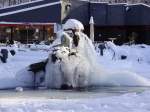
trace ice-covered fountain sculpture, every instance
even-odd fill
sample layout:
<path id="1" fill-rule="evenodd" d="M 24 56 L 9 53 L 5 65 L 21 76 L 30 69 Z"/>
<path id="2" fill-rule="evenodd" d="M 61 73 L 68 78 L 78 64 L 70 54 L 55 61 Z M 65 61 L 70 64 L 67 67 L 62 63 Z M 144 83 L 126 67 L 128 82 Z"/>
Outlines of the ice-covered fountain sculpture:
<path id="1" fill-rule="evenodd" d="M 92 86 L 150 86 L 150 82 L 149 80 L 134 73 L 127 71 L 115 71 L 115 72 L 107 70 L 101 67 L 101 66 L 98 62 L 97 54 L 96 53 L 94 49 L 94 47 L 91 41 L 82 31 L 84 29 L 83 24 L 78 21 L 73 19 L 69 19 L 64 26 L 64 30 L 59 32 L 58 37 L 55 43 L 55 48 L 49 56 L 48 62 L 46 66 L 45 83 L 46 87 L 51 88 L 74 88 Z M 62 37 L 64 37 L 69 40 L 68 41 L 62 42 Z"/>

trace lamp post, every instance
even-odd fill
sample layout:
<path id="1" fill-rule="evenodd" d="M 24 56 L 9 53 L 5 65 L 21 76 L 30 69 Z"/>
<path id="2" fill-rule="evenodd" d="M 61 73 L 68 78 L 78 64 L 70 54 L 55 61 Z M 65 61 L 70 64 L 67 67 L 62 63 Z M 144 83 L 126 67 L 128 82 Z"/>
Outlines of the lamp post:
<path id="1" fill-rule="evenodd" d="M 35 36 L 34 34 L 35 38 L 34 36 L 35 40 L 35 44 L 38 44 L 39 42 L 39 29 L 37 27 L 35 30 Z"/>
<path id="2" fill-rule="evenodd" d="M 28 32 L 29 26 L 26 26 L 27 34 L 27 41 L 26 42 L 28 45 L 29 41 L 29 36 L 28 38 L 29 34 L 29 30 Z"/>
<path id="3" fill-rule="evenodd" d="M 11 32 L 12 29 L 11 28 L 7 28 L 6 31 L 7 35 L 6 40 L 6 44 L 9 45 L 10 45 L 10 38 L 11 34 L 12 30 Z"/>
<path id="4" fill-rule="evenodd" d="M 90 18 L 90 23 L 89 21 L 90 27 L 90 38 L 94 44 L 94 20 L 92 15 Z"/>

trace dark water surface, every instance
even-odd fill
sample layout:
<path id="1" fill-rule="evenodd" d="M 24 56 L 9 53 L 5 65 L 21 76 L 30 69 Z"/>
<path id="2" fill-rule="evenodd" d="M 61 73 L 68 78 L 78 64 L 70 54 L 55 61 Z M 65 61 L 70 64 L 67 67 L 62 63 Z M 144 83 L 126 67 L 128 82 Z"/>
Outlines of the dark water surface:
<path id="1" fill-rule="evenodd" d="M 16 92 L 15 89 L 7 90 L 0 90 L 0 99 L 5 98 L 25 98 L 42 99 L 70 99 L 87 98 L 97 98 L 113 96 L 121 95 L 127 93 L 131 93 L 133 92 L 140 93 L 147 90 L 150 90 L 150 87 L 92 87 L 84 89 L 68 90 L 50 90 L 42 89 L 36 90 L 26 89 L 22 92 Z"/>

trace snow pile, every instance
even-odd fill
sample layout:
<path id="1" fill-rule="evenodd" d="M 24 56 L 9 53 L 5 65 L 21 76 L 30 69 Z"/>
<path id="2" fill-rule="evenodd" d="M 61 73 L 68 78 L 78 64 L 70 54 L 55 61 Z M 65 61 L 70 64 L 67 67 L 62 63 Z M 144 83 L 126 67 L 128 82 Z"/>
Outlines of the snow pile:
<path id="1" fill-rule="evenodd" d="M 54 88 L 59 88 L 62 86 L 60 85 L 66 84 L 75 88 L 77 87 L 96 86 L 150 86 L 150 81 L 147 79 L 135 73 L 128 71 L 118 71 L 120 70 L 115 71 L 107 70 L 99 66 L 98 67 L 92 66 L 90 62 L 86 58 L 79 54 L 78 53 L 72 56 L 70 56 L 68 57 L 69 52 L 67 49 L 63 48 L 59 48 L 55 53 L 49 56 L 49 63 L 47 64 L 46 71 L 47 69 L 46 77 L 47 87 Z M 54 59 L 51 59 L 54 54 L 59 60 L 55 60 L 57 61 L 53 63 L 54 62 L 50 61 Z"/>
<path id="2" fill-rule="evenodd" d="M 37 51 L 32 51 L 28 48 L 22 48 L 20 47 L 17 52 L 15 56 L 14 56 L 10 59 L 9 59 L 7 63 L 0 63 L 0 89 L 13 88 L 23 86 L 29 86 L 33 85 L 33 73 L 29 73 L 27 70 L 27 68 L 30 64 L 35 63 L 47 58 L 49 53 L 46 51 L 41 50 Z M 6 49 L 12 49 L 9 47 L 3 47 Z"/>
<path id="3" fill-rule="evenodd" d="M 147 45 L 129 45 L 131 46 L 126 45 L 118 46 L 111 42 L 107 42 L 103 43 L 105 47 L 103 51 L 104 53 L 104 57 L 109 58 L 107 59 L 117 60 L 121 60 L 121 56 L 126 56 L 126 60 L 129 61 L 133 61 L 131 62 L 135 61 L 140 63 L 142 62 L 149 63 L 150 61 L 149 55 L 150 49 L 150 47 Z M 96 44 L 96 46 L 95 44 L 97 52 L 101 53 L 100 52 L 100 49 L 98 48 L 100 44 Z"/>
<path id="4" fill-rule="evenodd" d="M 50 50 L 50 46 L 46 45 L 41 45 L 35 44 L 31 44 L 30 46 L 30 50 L 42 50 L 49 51 Z"/>
<path id="5" fill-rule="evenodd" d="M 69 54 L 68 48 L 63 47 L 59 47 L 57 51 L 53 52 L 49 57 L 49 61 L 46 67 L 46 86 L 50 88 L 60 88 L 63 84 L 66 85 L 74 87 L 74 88 L 79 87 L 85 87 L 89 85 L 87 80 L 90 74 L 89 75 L 90 65 L 85 57 L 79 56 L 81 55 L 77 53 L 73 54 Z M 59 60 L 54 60 L 53 57 L 54 56 Z M 87 66 L 86 67 L 86 68 L 83 67 Z M 50 61 L 53 60 L 55 61 Z"/>
<path id="6" fill-rule="evenodd" d="M 64 30 L 73 29 L 84 30 L 84 27 L 82 23 L 81 25 L 81 22 L 77 20 L 73 19 L 69 19 L 64 25 L 63 28 Z"/>

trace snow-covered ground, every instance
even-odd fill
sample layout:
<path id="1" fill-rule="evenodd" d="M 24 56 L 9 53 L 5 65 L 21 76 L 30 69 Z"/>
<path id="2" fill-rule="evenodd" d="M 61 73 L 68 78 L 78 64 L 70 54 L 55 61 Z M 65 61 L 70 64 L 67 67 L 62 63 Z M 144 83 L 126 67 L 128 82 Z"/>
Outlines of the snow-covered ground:
<path id="1" fill-rule="evenodd" d="M 150 95 L 149 97 L 150 92 L 142 92 L 144 93 L 136 94 L 137 93 L 125 94 L 120 96 L 116 96 L 104 98 L 90 99 L 11 99 L 1 99 L 0 102 L 0 111 L 3 112 L 149 112 L 150 110 Z"/>
<path id="2" fill-rule="evenodd" d="M 100 56 L 100 59 L 99 60 L 101 64 L 107 68 L 114 70 L 119 70 L 117 69 L 123 70 L 127 70 L 135 72 L 139 74 L 148 78 L 150 78 L 150 68 L 149 70 L 150 64 L 150 55 L 149 57 L 150 51 L 150 46 L 146 45 L 132 45 L 130 46 L 126 45 L 118 46 L 114 46 L 114 44 L 108 42 L 107 44 L 107 48 L 109 49 L 104 50 L 104 56 Z M 128 57 L 124 60 L 121 60 L 121 56 L 124 55 Z M 98 45 L 95 46 L 97 46 L 96 48 L 99 53 L 98 54 L 100 55 L 100 50 L 98 49 Z M 115 55 L 114 57 L 114 53 L 115 51 Z"/>
<path id="3" fill-rule="evenodd" d="M 0 100 L 0 112 L 55 112 L 150 112 L 150 91 L 148 90 L 147 90 L 143 92 L 135 92 L 137 91 L 121 94 L 117 94 L 112 96 L 104 97 L 100 97 L 98 96 L 94 98 L 81 98 L 83 97 L 69 99 L 67 98 L 47 98 L 43 97 L 37 98 L 31 98 L 33 97 L 26 98 L 20 97 L 22 98 L 16 97 L 18 96 L 11 98 L 12 97 L 5 98 L 7 97 L 1 97 Z M 136 73 L 141 75 L 148 79 L 150 79 L 150 56 L 149 58 L 150 50 L 150 46 L 144 45 L 138 45 L 126 46 L 128 45 L 120 46 L 116 46 L 109 42 L 107 47 L 110 48 L 105 50 L 104 51 L 104 56 L 99 56 L 99 59 L 97 60 L 104 68 L 109 70 L 110 71 L 124 70 L 128 70 Z M 15 56 L 10 58 L 7 63 L 0 63 L 0 79 L 7 78 L 11 79 L 15 77 L 17 73 L 24 69 L 25 68 L 32 63 L 37 62 L 44 59 L 48 57 L 49 54 L 48 47 L 38 46 L 34 46 L 30 49 L 23 46 L 23 47 L 17 49 L 17 52 Z M 119 59 L 121 55 L 126 55 L 127 59 L 123 60 Z M 113 51 L 115 51 L 115 57 L 113 57 Z M 41 50 L 36 50 L 39 49 Z"/>
<path id="4" fill-rule="evenodd" d="M 29 46 L 23 46 L 25 45 L 21 46 L 21 48 L 17 49 L 16 47 L 12 48 L 14 47 L 1 47 L 1 49 L 6 48 L 9 50 L 11 49 L 15 49 L 16 50 L 16 54 L 15 56 L 11 56 L 10 53 L 8 57 L 7 63 L 4 63 L 0 62 L 0 89 L 6 88 L 10 88 L 19 86 L 20 84 L 20 80 L 18 79 L 15 79 L 18 80 L 18 81 L 17 83 L 14 79 L 17 77 L 15 76 L 22 74 L 20 73 L 24 73 L 24 69 L 28 67 L 30 64 L 35 63 L 47 58 L 49 53 L 47 52 L 49 51 L 41 50 L 37 51 L 35 48 L 35 46 L 30 48 L 27 47 Z M 43 48 L 43 46 L 39 46 L 41 47 L 37 49 L 39 49 Z M 24 83 L 25 83 L 26 86 L 26 82 L 21 82 Z M 45 47 L 46 49 L 46 46 Z"/>

